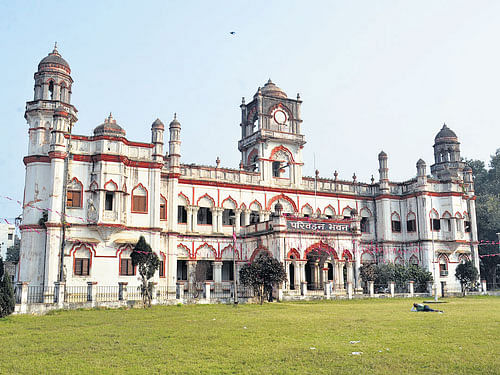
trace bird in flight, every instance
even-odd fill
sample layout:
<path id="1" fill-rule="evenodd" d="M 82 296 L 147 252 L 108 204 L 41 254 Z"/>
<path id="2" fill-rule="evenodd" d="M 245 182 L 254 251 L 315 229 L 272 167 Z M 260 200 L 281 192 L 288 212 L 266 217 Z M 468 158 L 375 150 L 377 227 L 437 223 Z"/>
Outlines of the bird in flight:
<path id="1" fill-rule="evenodd" d="M 231 35 L 235 35 L 237 33 L 235 31 L 231 31 L 230 33 Z"/>

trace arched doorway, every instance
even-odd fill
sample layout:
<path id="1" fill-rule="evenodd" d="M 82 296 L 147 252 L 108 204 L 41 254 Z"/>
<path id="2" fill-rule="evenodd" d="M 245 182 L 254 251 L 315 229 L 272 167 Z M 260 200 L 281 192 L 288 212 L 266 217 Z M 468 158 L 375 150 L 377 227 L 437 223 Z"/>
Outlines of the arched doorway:
<path id="1" fill-rule="evenodd" d="M 312 250 L 308 252 L 307 257 L 307 261 L 305 265 L 305 273 L 306 279 L 308 286 L 306 287 L 310 290 L 318 290 L 324 288 L 324 283 L 328 281 L 325 278 L 330 274 L 330 268 L 331 264 L 329 263 L 327 276 L 323 270 L 326 266 L 327 260 L 330 260 L 332 256 L 329 252 L 324 249 L 318 248 Z M 333 280 L 333 267 L 331 273 Z"/>

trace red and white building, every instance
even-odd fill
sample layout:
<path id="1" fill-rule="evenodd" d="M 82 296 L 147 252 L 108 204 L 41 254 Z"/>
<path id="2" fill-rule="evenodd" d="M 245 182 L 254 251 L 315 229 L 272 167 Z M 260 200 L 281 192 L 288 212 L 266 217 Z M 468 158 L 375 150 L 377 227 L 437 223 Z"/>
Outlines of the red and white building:
<path id="1" fill-rule="evenodd" d="M 418 263 L 432 272 L 437 285 L 446 286 L 449 291 L 461 291 L 454 274 L 455 266 L 465 259 L 472 259 L 478 268 L 477 240 L 474 193 L 471 171 L 461 162 L 458 138 L 445 124 L 434 139 L 435 161 L 428 176 L 425 161 L 419 160 L 416 165 L 416 176 L 404 182 L 390 182 L 387 154 L 379 153 L 379 179 L 366 183 L 358 182 L 355 176 L 349 181 L 327 178 L 302 176 L 302 152 L 306 142 L 302 131 L 301 100 L 290 98 L 270 80 L 256 92 L 249 103 L 241 102 L 241 139 L 237 144 L 242 157 L 239 169 L 198 165 L 181 163 L 181 123 L 174 117 L 167 129 L 159 119 L 152 123 L 150 144 L 127 140 L 125 130 L 110 116 L 88 136 L 76 133 L 77 110 L 71 103 L 72 83 L 70 66 L 55 49 L 37 65 L 34 100 L 27 102 L 25 117 L 29 126 L 29 148 L 24 161 L 26 172 L 19 280 L 34 285 L 53 285 L 56 281 L 70 285 L 139 283 L 129 255 L 142 234 L 162 261 L 154 281 L 174 293 L 179 280 L 188 282 L 198 262 L 207 262 L 207 279 L 217 283 L 229 282 L 233 276 L 232 260 L 235 255 L 238 266 L 252 259 L 261 251 L 268 252 L 285 263 L 288 276 L 284 291 L 291 293 L 306 281 L 310 288 L 332 279 L 335 291 L 344 291 L 349 282 L 356 288 L 360 287 L 359 266 L 368 262 Z M 233 229 L 237 237 L 235 251 L 233 247 Z"/>

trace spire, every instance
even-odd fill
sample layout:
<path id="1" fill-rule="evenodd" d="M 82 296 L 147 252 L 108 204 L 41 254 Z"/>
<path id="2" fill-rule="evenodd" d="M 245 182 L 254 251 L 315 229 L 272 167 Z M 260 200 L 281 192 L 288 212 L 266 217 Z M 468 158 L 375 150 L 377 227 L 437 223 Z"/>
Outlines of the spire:
<path id="1" fill-rule="evenodd" d="M 54 44 L 54 46 L 53 51 L 48 55 L 52 55 L 61 56 L 59 52 L 58 53 L 57 44 L 57 40 Z"/>

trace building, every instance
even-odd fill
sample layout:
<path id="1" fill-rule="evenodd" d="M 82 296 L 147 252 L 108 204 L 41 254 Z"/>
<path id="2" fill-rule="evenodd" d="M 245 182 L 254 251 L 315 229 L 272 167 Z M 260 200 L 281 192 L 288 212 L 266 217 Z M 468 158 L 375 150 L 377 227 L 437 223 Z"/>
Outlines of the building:
<path id="1" fill-rule="evenodd" d="M 15 225 L 11 224 L 0 224 L 0 255 L 5 261 L 7 253 L 7 249 L 15 245 L 18 239 L 15 232 Z"/>
<path id="2" fill-rule="evenodd" d="M 159 118 L 152 123 L 150 144 L 127 140 L 125 131 L 110 114 L 90 135 L 76 135 L 77 110 L 71 102 L 72 82 L 70 66 L 55 49 L 39 63 L 35 76 L 34 99 L 26 104 L 25 117 L 29 126 L 29 148 L 25 158 L 26 174 L 19 280 L 35 285 L 53 285 L 56 281 L 70 285 L 97 285 L 139 284 L 129 256 L 139 236 L 143 235 L 162 261 L 154 281 L 174 294 L 179 283 L 190 285 L 197 265 L 205 265 L 205 279 L 225 285 L 233 278 L 233 255 L 238 268 L 261 252 L 267 252 L 285 263 L 288 278 L 283 291 L 292 295 L 306 283 L 309 289 L 321 288 L 325 281 L 332 279 L 335 293 L 344 293 L 349 285 L 359 292 L 362 282 L 359 275 L 360 265 L 372 262 L 416 263 L 432 271 L 437 286 L 459 292 L 460 286 L 454 275 L 455 266 L 466 258 L 478 262 L 474 191 L 471 171 L 461 160 L 457 135 L 444 124 L 434 139 L 434 160 L 428 176 L 424 160 L 416 162 L 416 176 L 405 182 L 390 182 L 388 155 L 379 153 L 379 178 L 368 183 L 358 182 L 355 175 L 350 181 L 320 177 L 318 170 L 313 177 L 302 176 L 302 152 L 306 143 L 302 128 L 301 97 L 291 98 L 270 80 L 256 92 L 251 101 L 241 103 L 241 138 L 238 143 L 241 161 L 238 169 L 222 168 L 218 159 L 214 167 L 181 163 L 181 124 L 175 115 L 168 127 L 168 147 L 164 148 L 165 126 Z M 233 229 L 236 234 L 236 248 L 233 252 Z"/>

